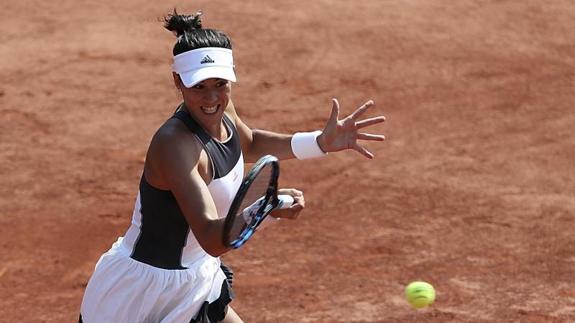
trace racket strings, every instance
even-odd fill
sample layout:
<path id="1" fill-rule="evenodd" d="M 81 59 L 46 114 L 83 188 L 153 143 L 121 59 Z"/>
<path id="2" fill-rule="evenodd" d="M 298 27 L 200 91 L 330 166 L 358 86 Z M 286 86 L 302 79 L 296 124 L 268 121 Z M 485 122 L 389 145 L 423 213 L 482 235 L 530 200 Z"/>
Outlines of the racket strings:
<path id="1" fill-rule="evenodd" d="M 248 188 L 240 205 L 237 209 L 233 225 L 230 231 L 230 238 L 232 241 L 239 238 L 242 233 L 244 233 L 247 228 L 256 224 L 259 218 L 268 207 L 270 199 L 266 198 L 269 187 L 273 169 L 271 165 L 265 165 L 255 176 L 251 184 Z"/>

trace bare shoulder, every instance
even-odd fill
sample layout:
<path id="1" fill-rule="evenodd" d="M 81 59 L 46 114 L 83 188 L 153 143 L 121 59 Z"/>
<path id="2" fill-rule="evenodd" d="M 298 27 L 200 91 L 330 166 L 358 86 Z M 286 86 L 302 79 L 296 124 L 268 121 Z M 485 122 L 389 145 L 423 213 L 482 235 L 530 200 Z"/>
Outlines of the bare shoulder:
<path id="1" fill-rule="evenodd" d="M 152 153 L 161 152 L 163 158 L 167 154 L 170 156 L 181 154 L 190 155 L 198 157 L 201 150 L 201 146 L 194 136 L 183 123 L 175 119 L 169 119 L 160 127 L 154 135 L 150 144 L 150 152 Z M 186 149 L 181 150 L 181 147 L 186 147 Z"/>
<path id="2" fill-rule="evenodd" d="M 168 177 L 174 176 L 168 172 L 181 172 L 190 173 L 193 169 L 198 167 L 203 149 L 198 141 L 185 125 L 174 119 L 169 119 L 157 130 L 152 139 L 146 156 L 145 171 L 146 179 L 153 185 L 159 188 L 167 188 L 168 184 Z"/>

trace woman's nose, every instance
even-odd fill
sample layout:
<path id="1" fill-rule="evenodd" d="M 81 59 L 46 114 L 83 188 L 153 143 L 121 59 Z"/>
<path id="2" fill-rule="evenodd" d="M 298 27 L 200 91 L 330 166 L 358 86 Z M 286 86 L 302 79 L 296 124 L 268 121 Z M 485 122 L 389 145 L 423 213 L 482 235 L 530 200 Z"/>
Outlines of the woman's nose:
<path id="1" fill-rule="evenodd" d="M 218 101 L 218 95 L 217 91 L 213 90 L 214 91 L 208 91 L 205 96 L 204 98 L 205 100 L 213 105 L 214 104 Z"/>

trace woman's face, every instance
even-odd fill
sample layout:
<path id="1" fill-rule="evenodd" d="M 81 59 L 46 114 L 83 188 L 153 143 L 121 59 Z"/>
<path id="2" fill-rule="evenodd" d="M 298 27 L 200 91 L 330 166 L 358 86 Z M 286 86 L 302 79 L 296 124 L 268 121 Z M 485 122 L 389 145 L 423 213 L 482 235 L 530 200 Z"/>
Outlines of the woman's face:
<path id="1" fill-rule="evenodd" d="M 211 78 L 203 81 L 190 88 L 185 88 L 181 82 L 179 87 L 182 93 L 184 101 L 189 113 L 198 121 L 202 123 L 204 126 L 217 125 L 221 122 L 222 115 L 230 100 L 231 96 L 231 82 L 225 79 Z"/>

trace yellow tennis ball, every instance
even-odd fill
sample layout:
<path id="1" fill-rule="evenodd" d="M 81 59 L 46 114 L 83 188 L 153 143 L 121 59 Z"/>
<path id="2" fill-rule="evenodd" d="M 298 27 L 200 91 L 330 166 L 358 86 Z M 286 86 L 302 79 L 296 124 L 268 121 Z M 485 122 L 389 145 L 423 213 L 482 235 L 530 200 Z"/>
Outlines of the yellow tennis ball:
<path id="1" fill-rule="evenodd" d="M 405 293 L 407 300 L 413 307 L 417 309 L 425 307 L 431 305 L 434 301 L 436 296 L 434 287 L 430 284 L 426 282 L 420 281 L 414 281 L 406 286 Z"/>

